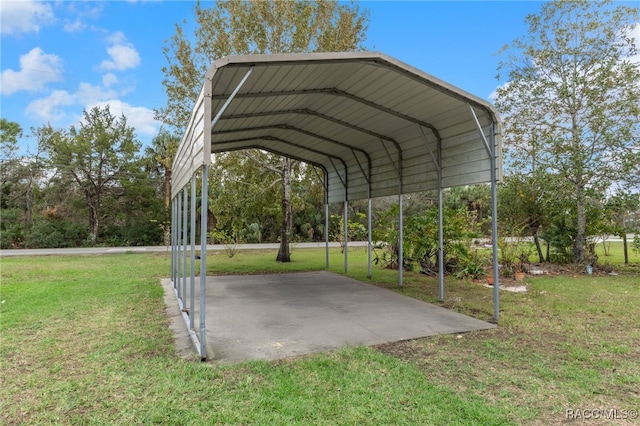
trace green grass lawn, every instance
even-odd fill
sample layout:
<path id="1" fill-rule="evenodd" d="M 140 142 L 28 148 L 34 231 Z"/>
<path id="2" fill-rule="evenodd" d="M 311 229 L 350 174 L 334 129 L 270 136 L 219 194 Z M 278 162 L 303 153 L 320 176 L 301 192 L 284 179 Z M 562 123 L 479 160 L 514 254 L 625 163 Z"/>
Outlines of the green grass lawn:
<path id="1" fill-rule="evenodd" d="M 232 365 L 196 362 L 175 356 L 159 279 L 169 275 L 170 257 L 163 253 L 90 256 L 62 256 L 7 258 L 1 259 L 0 316 L 0 398 L 2 405 L 0 424 L 329 424 L 361 425 L 400 424 L 480 424 L 563 424 L 566 409 L 608 409 L 631 410 L 640 408 L 640 279 L 638 275 L 590 276 L 579 274 L 528 279 L 528 294 L 501 293 L 501 324 L 497 329 L 460 335 L 441 336 L 369 348 L 352 348 L 272 362 L 255 361 Z M 222 252 L 209 255 L 209 273 L 262 271 L 281 272 L 324 268 L 324 250 L 296 249 L 291 264 L 276 264 L 274 252 L 240 252 L 230 260 Z M 493 314 L 491 290 L 470 282 L 447 279 L 445 306 L 485 320 Z M 406 272 L 404 294 L 437 303 L 437 281 Z M 350 276 L 367 281 L 366 255 L 363 248 L 349 250 Z M 397 272 L 374 268 L 372 283 L 396 290 Z M 342 272 L 343 256 L 336 250 L 331 251 L 331 270 Z"/>
<path id="2" fill-rule="evenodd" d="M 623 271 L 640 273 L 640 253 L 633 250 L 631 246 L 631 241 L 628 241 L 628 250 L 629 264 L 624 266 L 624 253 L 622 241 L 607 241 L 596 243 L 596 253 L 598 256 L 598 264 L 605 266 L 611 265 L 616 268 Z"/>

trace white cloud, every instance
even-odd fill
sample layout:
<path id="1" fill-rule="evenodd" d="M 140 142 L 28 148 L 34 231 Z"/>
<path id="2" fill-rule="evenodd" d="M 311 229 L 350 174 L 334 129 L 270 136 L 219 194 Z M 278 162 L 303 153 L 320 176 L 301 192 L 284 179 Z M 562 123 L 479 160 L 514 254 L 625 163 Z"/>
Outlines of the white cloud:
<path id="1" fill-rule="evenodd" d="M 49 95 L 48 97 L 35 100 L 28 105 L 26 111 L 28 115 L 42 120 L 46 122 L 56 122 L 62 120 L 66 116 L 64 109 L 61 107 L 73 105 L 77 102 L 74 96 L 63 90 L 56 90 Z"/>
<path id="2" fill-rule="evenodd" d="M 65 108 L 72 107 L 73 111 L 77 111 L 79 106 L 87 111 L 96 106 L 102 107 L 109 105 L 111 113 L 117 117 L 124 113 L 130 126 L 134 127 L 137 134 L 141 136 L 153 137 L 157 134 L 160 123 L 154 119 L 154 110 L 144 107 L 137 107 L 116 98 L 119 94 L 114 90 L 81 82 L 75 94 L 60 90 L 52 92 L 49 96 L 31 102 L 28 106 L 26 112 L 30 116 L 44 122 L 56 123 L 63 126 L 70 124 L 69 119 L 70 114 Z M 78 121 L 76 116 L 70 121 Z"/>
<path id="3" fill-rule="evenodd" d="M 116 75 L 112 73 L 107 73 L 103 75 L 102 79 L 102 83 L 105 87 L 109 87 L 118 82 L 118 79 Z"/>
<path id="4" fill-rule="evenodd" d="M 78 89 L 75 94 L 79 104 L 86 105 L 95 104 L 102 101 L 116 97 L 120 95 L 116 90 L 108 88 L 101 86 L 95 86 L 88 83 L 80 83 Z"/>
<path id="5" fill-rule="evenodd" d="M 128 125 L 134 127 L 138 135 L 151 136 L 155 136 L 158 131 L 160 123 L 154 119 L 154 114 L 153 110 L 143 107 L 137 107 L 116 99 L 100 102 L 93 105 L 87 105 L 86 110 L 96 106 L 103 108 L 108 105 L 112 115 L 118 117 L 123 114 L 127 119 Z"/>
<path id="6" fill-rule="evenodd" d="M 65 32 L 74 33 L 78 32 L 82 32 L 87 26 L 87 24 L 83 22 L 80 18 L 77 18 L 73 21 L 66 21 L 63 28 Z"/>
<path id="7" fill-rule="evenodd" d="M 16 71 L 9 69 L 2 71 L 0 78 L 1 93 L 4 95 L 10 95 L 19 91 L 27 91 L 31 92 L 40 90 L 45 88 L 48 83 L 62 81 L 62 60 L 57 55 L 44 53 L 41 48 L 37 47 L 26 54 L 20 57 L 20 70 Z"/>
<path id="8" fill-rule="evenodd" d="M 116 32 L 109 37 L 110 47 L 106 50 L 111 59 L 102 61 L 99 68 L 103 70 L 124 70 L 137 67 L 140 63 L 140 57 L 137 51 L 132 44 L 127 41 L 126 38 L 122 32 Z"/>
<path id="9" fill-rule="evenodd" d="M 42 27 L 54 22 L 55 18 L 50 4 L 37 1 L 25 0 L 19 1 L 0 1 L 0 33 L 10 35 L 17 35 L 23 33 L 37 33 Z"/>
<path id="10" fill-rule="evenodd" d="M 77 1 L 73 2 L 68 1 L 63 4 L 70 17 L 64 20 L 63 31 L 70 33 L 78 33 L 90 28 L 94 29 L 89 22 L 99 19 L 103 13 L 104 9 L 104 4 L 93 2 L 81 2 Z"/>
<path id="11" fill-rule="evenodd" d="M 73 106 L 81 106 L 94 105 L 101 102 L 119 96 L 118 91 L 100 86 L 95 86 L 88 83 L 80 83 L 74 94 L 63 90 L 59 90 L 52 92 L 49 96 L 32 101 L 27 107 L 26 111 L 30 116 L 39 118 L 44 121 L 59 122 L 65 118 L 64 107 Z"/>

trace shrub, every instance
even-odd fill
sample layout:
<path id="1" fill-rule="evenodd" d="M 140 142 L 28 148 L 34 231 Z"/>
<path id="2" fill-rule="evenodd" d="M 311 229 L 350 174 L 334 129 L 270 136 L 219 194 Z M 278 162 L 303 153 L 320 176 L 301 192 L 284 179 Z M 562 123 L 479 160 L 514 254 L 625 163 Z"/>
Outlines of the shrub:
<path id="1" fill-rule="evenodd" d="M 87 236 L 87 230 L 83 226 L 64 220 L 56 219 L 52 220 L 44 219 L 35 222 L 32 226 L 26 238 L 25 245 L 26 248 L 55 248 L 78 247 L 82 246 Z"/>

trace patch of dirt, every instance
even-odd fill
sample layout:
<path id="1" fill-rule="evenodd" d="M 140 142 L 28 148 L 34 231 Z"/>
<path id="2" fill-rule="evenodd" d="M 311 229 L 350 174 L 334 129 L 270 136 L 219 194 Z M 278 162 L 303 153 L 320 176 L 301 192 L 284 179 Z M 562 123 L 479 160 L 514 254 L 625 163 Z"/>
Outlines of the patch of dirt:
<path id="1" fill-rule="evenodd" d="M 587 267 L 584 265 L 544 263 L 532 263 L 527 266 L 527 276 L 565 276 L 588 275 Z M 612 266 L 608 264 L 597 264 L 592 267 L 591 275 L 596 276 L 616 275 L 623 272 L 618 271 Z M 634 265 L 629 265 L 622 268 L 629 269 L 633 269 Z"/>
<path id="2" fill-rule="evenodd" d="M 410 343 L 412 341 L 402 341 L 383 344 L 374 346 L 375 349 L 382 353 L 404 361 L 415 362 L 413 361 L 418 361 L 422 358 L 428 358 L 435 353 L 428 353 L 420 350 Z"/>

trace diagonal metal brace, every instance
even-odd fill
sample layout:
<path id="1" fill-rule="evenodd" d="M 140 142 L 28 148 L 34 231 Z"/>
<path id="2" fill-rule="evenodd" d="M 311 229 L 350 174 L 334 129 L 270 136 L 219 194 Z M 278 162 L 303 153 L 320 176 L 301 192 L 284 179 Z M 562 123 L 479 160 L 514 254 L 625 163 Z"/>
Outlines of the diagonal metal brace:
<path id="1" fill-rule="evenodd" d="M 423 127 L 419 125 L 419 128 L 421 132 L 426 145 L 433 162 L 436 169 L 440 174 L 441 171 L 441 166 L 439 160 L 437 159 L 428 143 L 428 140 L 424 131 Z M 440 140 L 438 140 L 438 143 L 440 143 Z"/>
<path id="2" fill-rule="evenodd" d="M 211 123 L 210 128 L 212 130 L 219 120 L 231 102 L 235 97 L 248 78 L 251 74 L 255 66 L 251 66 L 243 78 L 238 85 L 227 99 L 214 118 Z"/>
<path id="3" fill-rule="evenodd" d="M 485 146 L 485 148 L 490 158 L 494 158 L 493 150 L 491 148 L 482 129 L 482 127 L 473 108 L 470 104 L 467 104 L 472 115 L 474 119 L 478 130 L 481 136 Z"/>

